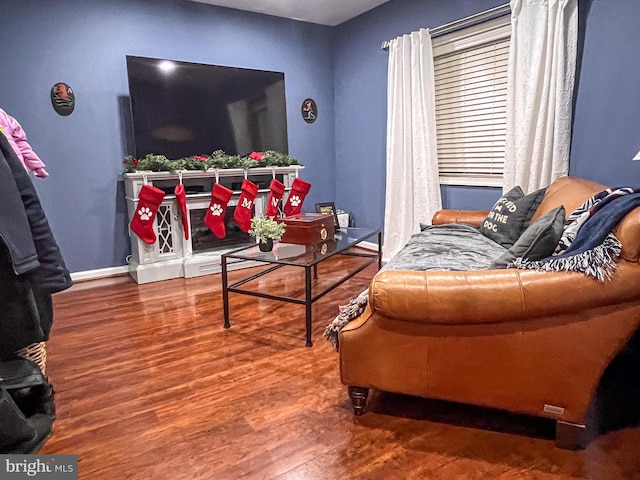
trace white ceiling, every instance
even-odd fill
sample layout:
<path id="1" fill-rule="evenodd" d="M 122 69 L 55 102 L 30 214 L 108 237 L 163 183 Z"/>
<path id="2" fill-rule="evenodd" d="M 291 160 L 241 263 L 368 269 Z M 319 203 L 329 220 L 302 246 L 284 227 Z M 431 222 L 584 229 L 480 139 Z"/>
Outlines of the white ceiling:
<path id="1" fill-rule="evenodd" d="M 335 26 L 389 1 L 390 0 L 193 0 L 203 3 L 265 14 L 313 23 L 331 26 Z"/>

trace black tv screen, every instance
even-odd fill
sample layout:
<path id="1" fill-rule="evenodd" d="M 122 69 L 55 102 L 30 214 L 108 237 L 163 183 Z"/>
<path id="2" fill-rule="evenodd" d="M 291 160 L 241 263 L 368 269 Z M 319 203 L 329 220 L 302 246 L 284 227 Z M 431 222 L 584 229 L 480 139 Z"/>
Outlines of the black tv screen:
<path id="1" fill-rule="evenodd" d="M 135 156 L 141 158 L 150 153 L 164 155 L 170 159 L 209 154 L 220 149 L 230 155 L 246 155 L 254 151 L 272 150 L 288 154 L 284 73 L 132 56 L 127 56 L 127 69 L 134 130 Z"/>

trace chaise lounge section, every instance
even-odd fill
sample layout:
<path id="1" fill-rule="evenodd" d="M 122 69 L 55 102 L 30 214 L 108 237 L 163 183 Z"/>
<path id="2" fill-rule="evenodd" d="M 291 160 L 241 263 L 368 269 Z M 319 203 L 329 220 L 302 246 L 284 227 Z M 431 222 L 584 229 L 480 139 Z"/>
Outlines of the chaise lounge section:
<path id="1" fill-rule="evenodd" d="M 370 285 L 367 305 L 363 313 L 339 331 L 340 379 L 348 388 L 356 416 L 364 413 L 368 392 L 372 389 L 496 408 L 512 412 L 556 419 L 556 445 L 562 448 L 583 448 L 588 440 L 592 405 L 603 372 L 636 332 L 640 324 L 640 207 L 630 210 L 613 231 L 622 245 L 617 266 L 610 279 L 602 281 L 578 272 L 525 270 L 513 268 L 466 271 L 437 271 L 389 270 L 378 273 Z M 531 221 L 531 225 L 544 214 L 560 206 L 571 212 L 605 187 L 583 179 L 563 177 L 549 186 Z M 443 210 L 435 214 L 432 224 L 462 223 L 478 227 L 487 216 L 488 211 L 476 212 Z"/>

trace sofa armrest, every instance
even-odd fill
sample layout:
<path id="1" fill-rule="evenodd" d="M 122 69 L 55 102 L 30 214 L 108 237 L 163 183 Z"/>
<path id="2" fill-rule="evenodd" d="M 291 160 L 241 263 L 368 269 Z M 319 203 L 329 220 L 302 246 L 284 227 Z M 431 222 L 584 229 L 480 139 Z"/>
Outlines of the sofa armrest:
<path id="1" fill-rule="evenodd" d="M 614 231 L 615 234 L 622 244 L 621 258 L 630 262 L 640 262 L 640 207 L 637 207 L 626 215 L 624 219 L 620 222 Z"/>
<path id="2" fill-rule="evenodd" d="M 640 300 L 640 289 L 636 288 L 640 280 L 640 265 L 622 260 L 611 280 L 602 283 L 581 273 L 571 272 L 546 272 L 513 269 L 473 271 L 384 271 L 375 276 L 370 287 L 369 300 L 372 310 L 390 318 L 406 321 L 430 324 L 479 324 L 507 322 L 567 314 L 574 314 L 586 309 Z"/>
<path id="3" fill-rule="evenodd" d="M 456 210 L 444 209 L 436 212 L 432 219 L 432 225 L 440 225 L 450 223 L 466 224 L 475 227 L 479 227 L 484 219 L 486 218 L 489 212 L 488 210 Z"/>

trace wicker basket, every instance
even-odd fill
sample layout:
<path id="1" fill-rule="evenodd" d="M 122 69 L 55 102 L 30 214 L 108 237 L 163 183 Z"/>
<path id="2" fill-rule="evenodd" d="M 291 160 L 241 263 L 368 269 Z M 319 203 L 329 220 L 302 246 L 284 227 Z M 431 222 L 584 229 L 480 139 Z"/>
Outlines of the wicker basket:
<path id="1" fill-rule="evenodd" d="M 34 362 L 38 365 L 41 370 L 43 374 L 46 374 L 46 357 L 47 359 L 46 351 L 45 342 L 40 342 L 38 343 L 34 343 L 16 352 L 19 355 L 25 358 Z"/>

